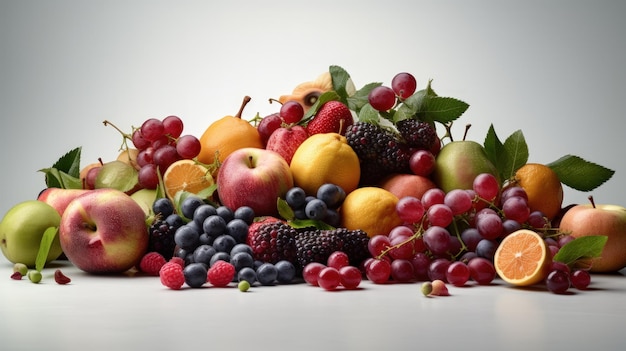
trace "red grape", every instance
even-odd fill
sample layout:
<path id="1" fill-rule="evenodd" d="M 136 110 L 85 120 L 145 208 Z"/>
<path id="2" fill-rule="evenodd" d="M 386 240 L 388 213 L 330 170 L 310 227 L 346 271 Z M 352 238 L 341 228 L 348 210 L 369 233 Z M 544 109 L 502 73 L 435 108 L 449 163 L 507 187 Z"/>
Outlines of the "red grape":
<path id="1" fill-rule="evenodd" d="M 163 128 L 163 134 L 167 135 L 173 139 L 177 139 L 182 133 L 184 126 L 183 121 L 177 116 L 172 115 L 166 117 L 162 120 Z"/>
<path id="2" fill-rule="evenodd" d="M 396 211 L 399 217 L 406 223 L 416 223 L 420 222 L 423 216 L 425 211 L 424 207 L 422 203 L 418 198 L 411 196 L 407 196 L 400 198 L 396 205 Z"/>
<path id="3" fill-rule="evenodd" d="M 304 114 L 304 110 L 301 104 L 296 101 L 291 100 L 286 102 L 281 106 L 279 114 L 286 123 L 290 124 L 299 122 L 303 118 Z"/>
<path id="4" fill-rule="evenodd" d="M 348 255 L 344 252 L 340 251 L 333 251 L 329 256 L 327 260 L 327 266 L 330 267 L 334 268 L 338 270 L 343 267 L 349 265 L 349 259 Z"/>
<path id="5" fill-rule="evenodd" d="M 181 158 L 186 159 L 192 159 L 197 156 L 198 156 L 201 150 L 201 144 L 197 137 L 190 135 L 185 135 L 178 138 L 176 145 L 176 150 Z"/>
<path id="6" fill-rule="evenodd" d="M 414 152 L 411 156 L 409 160 L 409 167 L 412 172 L 417 175 L 426 177 L 430 175 L 433 171 L 435 167 L 436 161 L 435 157 L 431 151 L 427 150 L 423 150 L 421 149 Z"/>
<path id="7" fill-rule="evenodd" d="M 339 271 L 341 279 L 341 284 L 344 288 L 349 289 L 356 289 L 360 284 L 362 280 L 362 274 L 360 270 L 356 267 L 352 266 L 345 266 L 341 268 L 340 267 Z"/>
<path id="8" fill-rule="evenodd" d="M 391 85 L 392 89 L 396 95 L 400 97 L 401 99 L 405 99 L 412 95 L 415 92 L 417 85 L 415 77 L 411 74 L 406 72 L 402 72 L 395 75 L 392 80 Z"/>
<path id="9" fill-rule="evenodd" d="M 304 267 L 302 274 L 304 280 L 309 284 L 314 286 L 318 286 L 318 279 L 319 273 L 322 269 L 326 267 L 324 264 L 317 262 L 313 262 L 308 264 Z"/>
<path id="10" fill-rule="evenodd" d="M 391 109 L 395 105 L 396 101 L 396 97 L 394 92 L 391 88 L 384 86 L 378 86 L 370 91 L 368 95 L 368 100 L 371 106 L 375 109 L 379 111 L 387 111 Z"/>
<path id="11" fill-rule="evenodd" d="M 335 290 L 341 283 L 341 276 L 339 272 L 336 268 L 330 267 L 324 267 L 319 273 L 317 278 L 317 282 L 319 286 L 326 290 Z"/>
<path id="12" fill-rule="evenodd" d="M 155 141 L 162 137 L 164 133 L 164 127 L 162 121 L 158 119 L 154 118 L 149 118 L 142 124 L 141 129 L 141 133 L 143 138 L 151 142 Z"/>
<path id="13" fill-rule="evenodd" d="M 446 277 L 447 281 L 455 286 L 461 286 L 465 285 L 470 278 L 470 271 L 468 266 L 464 263 L 460 261 L 455 261 L 450 264 L 446 272 Z"/>
<path id="14" fill-rule="evenodd" d="M 386 282 L 389 280 L 391 272 L 391 265 L 389 261 L 385 259 L 373 259 L 365 268 L 367 278 L 371 281 L 376 284 L 381 284 Z"/>
<path id="15" fill-rule="evenodd" d="M 391 263 L 391 276 L 394 281 L 401 282 L 408 282 L 414 279 L 415 275 L 413 266 L 411 262 L 407 259 L 394 259 Z"/>

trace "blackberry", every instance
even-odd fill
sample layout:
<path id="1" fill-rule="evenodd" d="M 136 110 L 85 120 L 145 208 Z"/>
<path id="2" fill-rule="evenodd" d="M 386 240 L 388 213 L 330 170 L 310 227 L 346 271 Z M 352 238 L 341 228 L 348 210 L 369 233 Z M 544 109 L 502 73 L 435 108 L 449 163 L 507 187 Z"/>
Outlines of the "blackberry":
<path id="1" fill-rule="evenodd" d="M 326 264 L 329 256 L 335 251 L 343 251 L 348 255 L 351 265 L 359 266 L 361 262 L 370 256 L 367 245 L 369 240 L 368 234 L 361 230 L 349 230 L 345 228 L 339 228 L 332 230 L 311 230 L 302 232 L 296 237 L 297 257 L 297 262 L 300 269 L 303 269 L 309 263 L 316 262 Z"/>
<path id="2" fill-rule="evenodd" d="M 158 252 L 167 260 L 171 259 L 174 254 L 175 246 L 174 235 L 178 227 L 162 219 L 158 218 L 150 225 L 149 234 L 149 239 L 148 252 Z"/>
<path id="3" fill-rule="evenodd" d="M 295 262 L 296 256 L 296 243 L 295 243 L 297 232 L 293 227 L 283 222 L 271 222 L 260 225 L 252 235 L 247 238 L 254 254 L 254 258 L 259 261 L 270 263 L 274 264 L 281 260 L 286 260 L 291 262 Z"/>
<path id="4" fill-rule="evenodd" d="M 407 173 L 410 171 L 409 164 L 410 155 L 412 150 L 401 140 L 400 135 L 391 130 L 366 122 L 358 122 L 348 127 L 345 136 L 349 145 L 351 146 L 361 161 L 361 177 L 360 186 L 372 185 L 376 185 L 384 176 L 395 173 Z"/>
<path id="5" fill-rule="evenodd" d="M 397 129 L 407 145 L 416 148 L 430 149 L 436 140 L 436 130 L 431 124 L 415 119 L 406 119 L 398 122 L 396 125 Z"/>

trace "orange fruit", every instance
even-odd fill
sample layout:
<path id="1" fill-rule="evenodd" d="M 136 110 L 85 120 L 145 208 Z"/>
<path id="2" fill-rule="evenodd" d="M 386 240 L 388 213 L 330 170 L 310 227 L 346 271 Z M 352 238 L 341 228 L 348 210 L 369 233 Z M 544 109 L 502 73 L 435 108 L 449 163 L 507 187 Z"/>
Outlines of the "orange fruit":
<path id="1" fill-rule="evenodd" d="M 549 250 L 543 238 L 537 233 L 531 230 L 525 229 L 521 229 L 506 236 L 499 245 L 495 253 L 494 260 L 495 269 L 501 279 L 515 286 L 527 286 L 539 283 L 546 277 L 551 261 Z"/>
<path id="2" fill-rule="evenodd" d="M 260 135 L 255 127 L 247 121 L 240 117 L 246 104 L 250 101 L 250 97 L 246 97 L 243 102 L 238 113 L 234 116 L 225 116 L 218 120 L 210 124 L 200 138 L 201 150 L 197 158 L 198 161 L 207 165 L 213 165 L 216 159 L 216 155 L 221 164 L 226 157 L 236 150 L 246 147 L 265 148 Z"/>
<path id="3" fill-rule="evenodd" d="M 396 205 L 399 199 L 394 194 L 387 190 L 377 187 L 361 187 L 349 193 L 342 204 L 340 209 L 340 213 L 342 221 L 341 226 L 351 230 L 355 230 L 359 229 L 365 231 L 369 237 L 380 234 L 387 235 L 393 228 L 402 224 L 402 220 L 399 217 L 396 211 Z"/>
<path id="4" fill-rule="evenodd" d="M 545 165 L 536 163 L 527 163 L 516 171 L 513 183 L 521 187 L 525 190 L 528 197 L 528 205 L 531 211 L 541 211 L 547 218 L 552 219 L 556 217 L 561 210 L 563 199 L 563 189 L 562 184 L 558 176 L 552 169 Z"/>
<path id="5" fill-rule="evenodd" d="M 290 165 L 295 185 L 301 187 L 307 194 L 312 195 L 316 194 L 318 188 L 325 183 L 332 183 L 341 187 L 347 194 L 356 189 L 360 178 L 360 161 L 353 149 L 349 146 L 345 137 L 337 133 L 319 133 L 308 137 L 296 150 L 292 158 Z"/>
<path id="6" fill-rule="evenodd" d="M 214 180 L 208 169 L 192 160 L 184 159 L 175 162 L 169 166 L 163 176 L 163 183 L 165 192 L 169 199 L 174 199 L 175 195 L 180 191 L 184 191 L 196 194 L 206 189 L 214 184 Z"/>

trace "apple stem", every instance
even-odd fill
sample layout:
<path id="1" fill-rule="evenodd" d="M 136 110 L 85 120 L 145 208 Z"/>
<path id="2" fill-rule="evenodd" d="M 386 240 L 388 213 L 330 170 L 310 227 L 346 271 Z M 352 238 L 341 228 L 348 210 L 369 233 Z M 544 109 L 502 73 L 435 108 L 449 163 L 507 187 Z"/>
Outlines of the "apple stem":
<path id="1" fill-rule="evenodd" d="M 99 156 L 98 161 L 102 167 L 103 164 L 104 166 L 104 161 L 103 163 L 101 156 L 100 158 Z"/>
<path id="2" fill-rule="evenodd" d="M 248 156 L 249 166 L 250 167 L 254 166 L 253 165 L 253 158 L 252 156 Z"/>
<path id="3" fill-rule="evenodd" d="M 593 196 L 589 195 L 591 196 L 588 196 L 588 200 L 589 200 L 593 208 L 596 208 L 596 206 Z"/>
<path id="4" fill-rule="evenodd" d="M 235 117 L 240 118 L 241 118 L 243 111 L 246 105 L 250 102 L 251 98 L 250 96 L 245 96 L 239 110 L 235 116 Z"/>
<path id="5" fill-rule="evenodd" d="M 466 139 L 467 134 L 471 126 L 471 124 L 467 124 L 465 128 L 464 134 L 463 135 L 463 139 L 461 140 L 465 141 Z"/>

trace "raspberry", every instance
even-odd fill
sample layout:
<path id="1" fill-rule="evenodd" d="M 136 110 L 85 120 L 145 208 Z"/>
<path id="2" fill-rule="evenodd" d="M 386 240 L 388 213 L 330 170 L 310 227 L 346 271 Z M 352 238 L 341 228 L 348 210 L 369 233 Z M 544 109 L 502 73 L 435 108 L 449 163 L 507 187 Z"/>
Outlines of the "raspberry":
<path id="1" fill-rule="evenodd" d="M 185 260 L 182 258 L 177 256 L 173 256 L 169 261 L 180 265 L 180 266 L 184 268 L 185 264 Z"/>
<path id="2" fill-rule="evenodd" d="M 219 287 L 224 287 L 228 285 L 233 279 L 235 275 L 235 267 L 231 264 L 227 262 L 222 260 L 217 260 L 209 269 L 207 273 L 207 281 L 214 286 Z"/>
<path id="3" fill-rule="evenodd" d="M 167 287 L 171 289 L 178 290 L 182 287 L 185 282 L 185 279 L 183 271 L 183 267 L 177 263 L 173 262 L 166 262 L 161 268 L 159 272 L 160 279 L 162 284 Z"/>
<path id="4" fill-rule="evenodd" d="M 139 265 L 139 270 L 147 274 L 154 276 L 158 276 L 161 268 L 166 262 L 165 258 L 161 254 L 157 252 L 147 252 L 142 258 Z"/>

